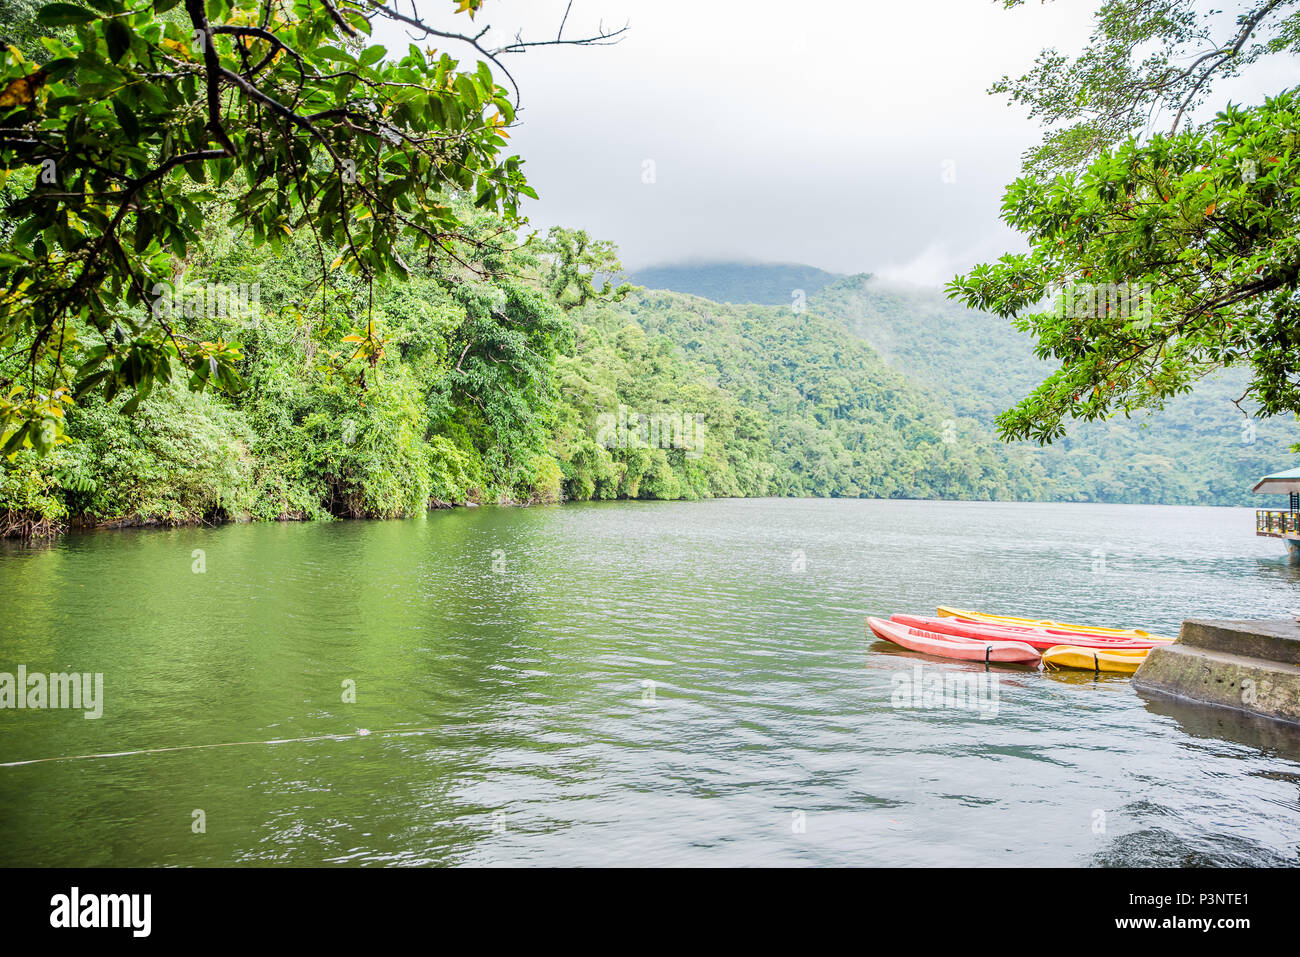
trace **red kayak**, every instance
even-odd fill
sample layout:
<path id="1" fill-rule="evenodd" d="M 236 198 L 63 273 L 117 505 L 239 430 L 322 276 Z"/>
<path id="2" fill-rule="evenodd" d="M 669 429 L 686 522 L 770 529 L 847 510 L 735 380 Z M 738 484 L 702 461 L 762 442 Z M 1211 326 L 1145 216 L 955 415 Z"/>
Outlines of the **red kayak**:
<path id="1" fill-rule="evenodd" d="M 1040 658 L 1038 651 L 1024 642 L 1001 640 L 981 641 L 940 633 L 924 627 L 913 627 L 868 616 L 868 625 L 878 637 L 914 651 L 941 657 L 973 661 L 1008 663 L 1037 663 Z"/>
<path id="2" fill-rule="evenodd" d="M 919 628 L 947 636 L 979 641 L 1014 641 L 1027 644 L 1041 651 L 1059 645 L 1090 648 L 1123 649 L 1147 649 L 1163 645 L 1167 643 L 1126 637 L 1059 630 L 1029 626 L 997 625 L 949 617 L 936 618 L 906 615 L 892 615 L 891 621 L 904 626 Z"/>

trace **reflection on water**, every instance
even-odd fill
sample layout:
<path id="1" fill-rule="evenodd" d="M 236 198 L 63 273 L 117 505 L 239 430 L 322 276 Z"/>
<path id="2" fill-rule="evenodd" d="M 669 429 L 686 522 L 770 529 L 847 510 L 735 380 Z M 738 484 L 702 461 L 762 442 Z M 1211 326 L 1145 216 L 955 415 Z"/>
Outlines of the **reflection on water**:
<path id="1" fill-rule="evenodd" d="M 1109 682 L 1120 682 L 1127 683 L 1131 676 L 1112 672 L 1101 672 L 1073 669 L 1059 669 L 1045 668 L 1042 673 L 1045 679 L 1070 685 L 1089 686 Z"/>
<path id="2" fill-rule="evenodd" d="M 1247 748 L 1300 764 L 1300 729 L 1288 724 L 1248 713 L 1222 708 L 1213 708 L 1159 693 L 1144 691 L 1138 693 L 1151 713 L 1172 718 L 1186 735 L 1209 742 L 1222 742 L 1221 754 L 1231 753 L 1230 743 L 1240 744 Z M 1300 782 L 1300 778 L 1290 772 L 1278 771 L 1265 773 Z"/>
<path id="3" fill-rule="evenodd" d="M 1286 554 L 1278 557 L 1256 559 L 1254 574 L 1263 579 L 1293 584 L 1300 583 L 1300 562 Z"/>
<path id="4" fill-rule="evenodd" d="M 863 632 L 865 615 L 930 611 L 939 603 L 1175 632 L 1184 617 L 1271 617 L 1300 606 L 1300 570 L 1255 535 L 1251 510 L 1036 504 L 765 500 L 694 503 L 599 503 L 558 508 L 447 510 L 410 522 L 351 522 L 71 535 L 47 550 L 0 549 L 0 670 L 104 672 L 105 716 L 90 721 L 71 711 L 0 711 L 0 761 L 246 741 L 236 746 L 0 768 L 4 864 L 546 863 L 551 864 L 1007 864 L 1300 863 L 1300 757 L 1286 732 L 1251 740 L 1224 717 L 1193 719 L 1136 696 L 1127 677 L 998 667 L 996 715 L 965 707 L 895 707 L 894 690 L 914 673 L 977 676 L 983 666 L 928 658 L 878 643 Z M 207 832 L 193 832 L 194 811 L 204 811 Z M 204 551 L 206 572 L 192 571 L 195 549 Z"/>

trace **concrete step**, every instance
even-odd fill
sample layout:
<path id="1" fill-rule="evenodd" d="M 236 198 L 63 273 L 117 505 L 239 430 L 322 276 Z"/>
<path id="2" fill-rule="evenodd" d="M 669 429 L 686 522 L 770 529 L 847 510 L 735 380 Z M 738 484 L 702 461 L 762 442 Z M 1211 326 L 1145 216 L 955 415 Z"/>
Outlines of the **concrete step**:
<path id="1" fill-rule="evenodd" d="M 1177 643 L 1153 649 L 1132 680 L 1136 689 L 1300 724 L 1300 625 L 1293 621 L 1188 620 L 1183 626 Z"/>
<path id="2" fill-rule="evenodd" d="M 1184 621 L 1177 644 L 1233 654 L 1300 665 L 1300 624 L 1293 619 L 1269 620 L 1214 620 L 1193 619 Z"/>

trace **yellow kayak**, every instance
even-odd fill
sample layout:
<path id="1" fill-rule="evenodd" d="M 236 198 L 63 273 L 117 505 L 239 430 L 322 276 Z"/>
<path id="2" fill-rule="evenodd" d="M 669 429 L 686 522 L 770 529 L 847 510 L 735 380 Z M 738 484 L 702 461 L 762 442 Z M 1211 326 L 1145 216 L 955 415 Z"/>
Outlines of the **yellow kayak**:
<path id="1" fill-rule="evenodd" d="M 1007 616 L 988 614 L 943 606 L 939 606 L 936 613 L 941 617 L 955 617 L 974 621 L 994 624 L 1039 627 L 1078 633 L 1142 639 L 1147 641 L 1174 642 L 1173 638 L 1154 634 L 1138 629 L 1119 629 L 1099 626 L 1081 625 Z"/>
<path id="2" fill-rule="evenodd" d="M 1120 650 L 1106 650 L 1060 645 L 1051 648 L 1043 652 L 1041 660 L 1045 667 L 1068 668 L 1092 671 L 1131 674 L 1135 672 L 1145 659 L 1150 649 Z"/>

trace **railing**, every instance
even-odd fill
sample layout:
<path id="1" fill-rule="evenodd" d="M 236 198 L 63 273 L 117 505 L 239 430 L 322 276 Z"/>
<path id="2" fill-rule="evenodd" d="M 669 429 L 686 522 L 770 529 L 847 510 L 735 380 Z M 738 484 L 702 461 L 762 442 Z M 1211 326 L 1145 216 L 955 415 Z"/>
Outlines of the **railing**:
<path id="1" fill-rule="evenodd" d="M 1256 510 L 1257 526 L 1257 535 L 1280 537 L 1291 535 L 1300 535 L 1300 513 L 1288 511 L 1274 510 Z"/>

